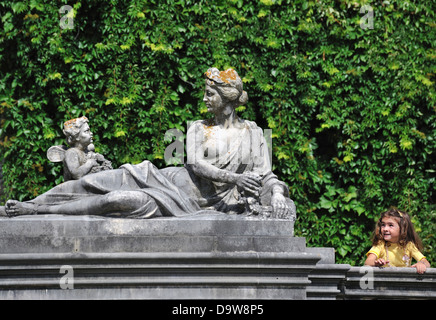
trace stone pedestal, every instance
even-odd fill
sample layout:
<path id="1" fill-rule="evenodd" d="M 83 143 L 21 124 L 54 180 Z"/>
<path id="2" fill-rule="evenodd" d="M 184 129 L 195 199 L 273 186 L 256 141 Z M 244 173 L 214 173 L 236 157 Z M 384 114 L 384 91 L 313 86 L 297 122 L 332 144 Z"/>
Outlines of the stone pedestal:
<path id="1" fill-rule="evenodd" d="M 65 216 L 49 215 L 27 216 L 0 219 L 0 247 L 1 253 L 108 253 L 127 252 L 236 252 L 240 251 L 265 252 L 305 252 L 305 238 L 293 238 L 293 222 L 286 220 L 265 220 L 242 218 L 235 215 L 216 214 L 218 215 L 201 215 L 182 218 L 126 219 L 102 218 L 91 216 Z"/>
<path id="2" fill-rule="evenodd" d="M 304 238 L 293 237 L 293 222 L 286 220 L 264 220 L 225 215 L 194 216 L 185 218 L 158 218 L 146 220 L 103 218 L 87 216 L 52 216 L 48 215 L 0 219 L 0 299 L 306 299 L 310 272 L 315 269 L 320 258 L 319 254 L 307 252 Z"/>

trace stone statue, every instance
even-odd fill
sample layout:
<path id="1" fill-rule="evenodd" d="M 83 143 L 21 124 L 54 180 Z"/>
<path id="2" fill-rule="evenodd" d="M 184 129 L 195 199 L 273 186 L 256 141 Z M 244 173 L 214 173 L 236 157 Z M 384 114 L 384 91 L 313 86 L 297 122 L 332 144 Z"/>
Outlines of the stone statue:
<path id="1" fill-rule="evenodd" d="M 205 74 L 205 92 L 203 100 L 209 110 L 214 115 L 212 119 L 195 121 L 187 131 L 187 163 L 184 168 L 167 168 L 161 170 L 173 172 L 167 175 L 170 180 L 195 199 L 199 206 L 204 209 L 212 209 L 224 212 L 296 220 L 296 210 L 293 201 L 289 198 L 288 187 L 271 172 L 271 166 L 267 147 L 263 132 L 254 122 L 240 119 L 234 109 L 248 101 L 248 95 L 243 89 L 242 81 L 237 72 L 232 69 L 221 71 L 215 68 L 211 68 Z"/>
<path id="2" fill-rule="evenodd" d="M 220 71 L 214 67 L 205 72 L 206 87 L 203 100 L 214 117 L 209 120 L 200 120 L 193 123 L 187 132 L 187 162 L 184 167 L 170 167 L 159 170 L 147 160 L 137 165 L 126 164 L 117 169 L 87 174 L 88 166 L 72 177 L 79 179 L 66 181 L 34 199 L 24 202 L 9 200 L 0 210 L 10 217 L 19 215 L 36 214 L 95 215 L 113 217 L 136 218 L 148 218 L 160 216 L 170 216 L 177 217 L 205 213 L 239 214 L 241 216 L 258 216 L 262 218 L 274 218 L 295 220 L 296 214 L 295 206 L 288 193 L 288 187 L 272 173 L 265 139 L 262 130 L 254 122 L 240 119 L 236 113 L 235 108 L 246 103 L 248 99 L 247 93 L 243 91 L 241 79 L 234 70 Z M 83 145 L 91 143 L 92 134 L 88 133 L 84 127 L 82 149 L 74 153 L 84 152 Z M 89 167 L 95 166 L 95 162 L 83 158 L 82 162 L 76 160 L 75 168 L 81 168 L 76 163 L 89 163 Z"/>
<path id="3" fill-rule="evenodd" d="M 96 153 L 92 138 L 93 136 L 86 117 L 80 117 L 65 122 L 63 131 L 66 137 L 66 141 L 70 148 L 68 149 L 62 145 L 53 146 L 48 149 L 47 154 L 48 159 L 53 162 L 63 162 L 64 168 L 64 181 L 80 178 L 87 174 L 107 170 L 113 169 L 110 161 L 106 160 L 103 155 Z"/>
<path id="4" fill-rule="evenodd" d="M 89 215 L 94 215 L 110 217 L 131 218 L 148 218 L 160 216 L 182 216 L 195 213 L 201 209 L 193 199 L 186 196 L 183 191 L 170 182 L 150 161 L 145 161 L 137 165 L 126 164 L 117 169 L 109 170 L 86 175 L 79 179 L 67 181 L 56 186 L 47 192 L 30 201 L 22 202 L 14 200 L 8 200 L 3 210 L 9 217 L 33 214 Z"/>

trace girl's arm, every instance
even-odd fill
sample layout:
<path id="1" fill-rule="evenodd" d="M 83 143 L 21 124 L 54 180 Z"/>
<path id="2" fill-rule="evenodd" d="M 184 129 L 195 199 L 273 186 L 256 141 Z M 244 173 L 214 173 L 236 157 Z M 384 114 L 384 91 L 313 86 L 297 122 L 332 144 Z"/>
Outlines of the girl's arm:
<path id="1" fill-rule="evenodd" d="M 412 267 L 416 268 L 418 273 L 422 274 L 427 270 L 425 269 L 430 268 L 430 263 L 424 258 L 415 264 L 410 267 Z"/>
<path id="2" fill-rule="evenodd" d="M 424 263 L 424 265 L 428 268 L 430 268 L 431 267 L 429 261 L 426 259 L 424 258 L 419 262 Z"/>
<path id="3" fill-rule="evenodd" d="M 430 264 L 423 254 L 417 249 L 414 243 L 412 243 L 411 250 L 412 250 L 411 255 L 411 256 L 418 262 L 410 267 L 412 267 L 416 268 L 418 273 L 422 274 L 423 273 L 427 270 L 426 269 L 430 267 Z"/>
<path id="4" fill-rule="evenodd" d="M 380 267 L 385 265 L 389 263 L 389 261 L 387 260 L 381 259 L 377 259 L 377 256 L 373 253 L 369 253 L 371 254 L 368 254 L 367 258 L 364 264 L 368 266 L 373 266 Z"/>

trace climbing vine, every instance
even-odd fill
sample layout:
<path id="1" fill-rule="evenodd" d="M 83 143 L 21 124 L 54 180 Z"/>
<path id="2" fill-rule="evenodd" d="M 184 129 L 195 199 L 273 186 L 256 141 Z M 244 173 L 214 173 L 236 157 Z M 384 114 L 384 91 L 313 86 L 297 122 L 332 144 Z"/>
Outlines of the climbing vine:
<path id="1" fill-rule="evenodd" d="M 3 1 L 0 5 L 1 17 L 0 40 L 0 152 L 2 163 L 4 190 L 1 203 L 10 198 L 28 200 L 48 190 L 62 181 L 62 165 L 48 162 L 45 151 L 52 145 L 63 144 L 62 123 L 74 117 L 88 116 L 96 147 L 116 167 L 124 163 L 138 163 L 146 159 L 161 168 L 165 166 L 164 151 L 170 142 L 164 140 L 165 132 L 174 127 L 186 133 L 187 122 L 209 116 L 202 101 L 203 73 L 212 65 L 222 70 L 232 67 L 240 74 L 250 102 L 237 110 L 241 116 L 273 131 L 273 171 L 288 184 L 298 211 L 295 234 L 306 238 L 308 246 L 327 246 L 336 248 L 337 262 L 361 264 L 370 245 L 369 238 L 378 215 L 392 205 L 409 211 L 425 245 L 425 253 L 431 262 L 435 263 L 435 171 L 434 160 L 436 127 L 434 82 L 435 50 L 435 3 L 430 1 L 376 1 L 232 0 L 210 1 L 203 0 L 65 1 L 32 0 L 28 1 Z M 59 11 L 66 4 L 71 10 Z"/>

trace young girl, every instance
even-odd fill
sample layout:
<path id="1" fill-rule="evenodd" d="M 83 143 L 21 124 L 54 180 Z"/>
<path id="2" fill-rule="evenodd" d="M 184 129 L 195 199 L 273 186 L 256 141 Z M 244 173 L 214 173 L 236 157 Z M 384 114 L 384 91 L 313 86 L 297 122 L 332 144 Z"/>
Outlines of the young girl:
<path id="1" fill-rule="evenodd" d="M 426 269 L 430 267 L 429 263 L 420 251 L 422 248 L 422 243 L 419 237 L 415 231 L 409 215 L 406 213 L 395 208 L 392 208 L 387 211 L 382 213 L 375 230 L 372 241 L 373 246 L 367 254 L 365 265 L 382 267 L 386 267 L 390 266 L 395 267 L 415 267 L 418 273 L 424 273 Z M 410 264 L 413 257 L 417 262 L 415 265 Z"/>

